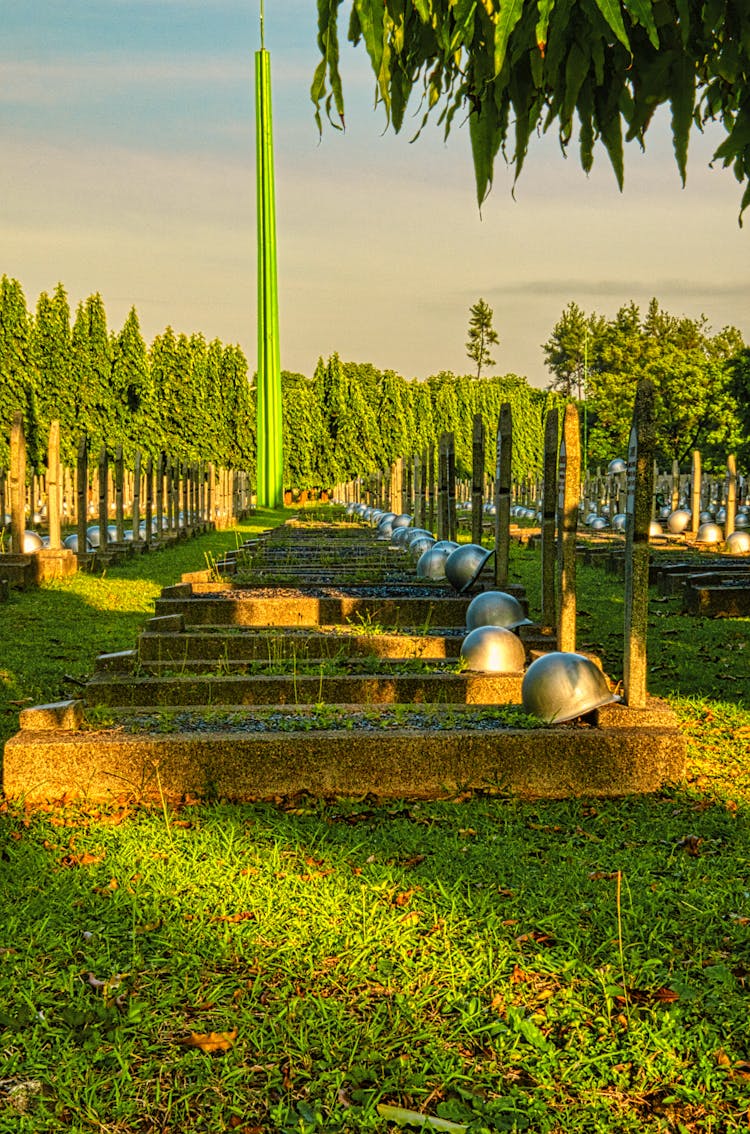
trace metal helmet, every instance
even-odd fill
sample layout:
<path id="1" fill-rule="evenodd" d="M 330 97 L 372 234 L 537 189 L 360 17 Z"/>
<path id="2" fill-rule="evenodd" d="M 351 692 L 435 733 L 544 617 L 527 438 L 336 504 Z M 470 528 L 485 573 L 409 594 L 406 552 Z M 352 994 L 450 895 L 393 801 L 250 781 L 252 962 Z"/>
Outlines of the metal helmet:
<path id="1" fill-rule="evenodd" d="M 726 508 L 723 506 L 718 509 L 714 518 L 717 523 L 724 524 L 726 521 Z"/>
<path id="2" fill-rule="evenodd" d="M 391 545 L 405 551 L 407 541 L 407 537 L 409 530 L 406 526 L 392 527 L 391 541 Z"/>
<path id="3" fill-rule="evenodd" d="M 649 538 L 663 536 L 664 532 L 661 524 L 656 520 L 651 520 L 649 526 Z"/>
<path id="4" fill-rule="evenodd" d="M 489 551 L 480 545 L 470 543 L 460 546 L 453 551 L 446 561 L 445 568 L 446 576 L 451 584 L 458 593 L 463 593 L 477 580 L 483 568 L 494 553 L 494 549 Z"/>
<path id="5" fill-rule="evenodd" d="M 607 471 L 609 475 L 614 475 L 623 473 L 627 471 L 627 465 L 625 460 L 621 458 L 614 458 L 608 464 Z"/>
<path id="6" fill-rule="evenodd" d="M 405 543 L 407 547 L 415 540 L 422 537 L 427 536 L 431 539 L 434 539 L 432 532 L 422 528 L 409 528 L 405 530 Z"/>
<path id="7" fill-rule="evenodd" d="M 626 530 L 627 518 L 627 513 L 616 513 L 612 520 L 612 531 L 624 532 Z"/>
<path id="8" fill-rule="evenodd" d="M 99 527 L 95 525 L 96 526 L 91 526 L 87 529 L 86 534 L 87 543 L 93 548 L 98 548 L 100 545 L 100 531 Z"/>
<path id="9" fill-rule="evenodd" d="M 701 524 L 705 524 L 712 523 L 715 518 L 715 513 L 711 510 L 706 509 L 700 512 L 699 516 L 699 520 Z"/>
<path id="10" fill-rule="evenodd" d="M 416 563 L 416 577 L 421 578 L 445 579 L 445 562 L 450 554 L 450 550 L 446 548 L 438 548 L 437 543 L 433 543 L 431 547 L 424 550 Z"/>
<path id="11" fill-rule="evenodd" d="M 38 551 L 44 546 L 42 538 L 35 531 L 27 530 L 22 534 L 21 545 L 21 553 L 28 554 Z"/>
<path id="12" fill-rule="evenodd" d="M 408 527 L 412 524 L 412 517 L 408 514 L 403 513 L 395 516 L 393 520 L 393 528 Z"/>
<path id="13" fill-rule="evenodd" d="M 451 551 L 451 549 L 439 548 L 434 544 L 422 551 L 416 565 L 416 573 L 418 578 L 442 581 L 445 577 L 445 563 Z"/>
<path id="14" fill-rule="evenodd" d="M 608 520 L 603 516 L 598 516 L 593 519 L 590 525 L 592 531 L 601 531 L 606 530 L 609 526 Z"/>
<path id="15" fill-rule="evenodd" d="M 671 512 L 668 518 L 667 525 L 668 529 L 671 534 L 679 534 L 684 532 L 690 523 L 691 519 L 691 512 L 687 509 L 678 509 L 675 511 Z"/>
<path id="16" fill-rule="evenodd" d="M 596 519 L 598 518 L 598 514 L 595 512 L 590 512 L 586 517 L 584 522 L 586 526 L 591 526 Z"/>
<path id="17" fill-rule="evenodd" d="M 583 655 L 571 652 L 550 652 L 539 657 L 529 667 L 522 682 L 522 703 L 525 711 L 548 723 L 562 723 L 621 699 L 611 693 L 605 675 L 591 659 Z"/>
<path id="18" fill-rule="evenodd" d="M 431 535 L 425 534 L 420 536 L 416 539 L 411 541 L 408 547 L 408 550 L 413 559 L 418 561 L 422 554 L 434 546 L 435 540 Z"/>
<path id="19" fill-rule="evenodd" d="M 735 519 L 735 528 L 740 529 L 745 529 L 750 527 L 750 515 L 745 512 L 740 512 L 738 509 Z"/>
<path id="20" fill-rule="evenodd" d="M 434 550 L 446 551 L 449 553 L 460 546 L 456 541 L 448 540 L 437 540 L 434 546 Z"/>
<path id="21" fill-rule="evenodd" d="M 750 532 L 743 530 L 736 530 L 726 540 L 725 547 L 728 552 L 735 554 L 742 554 L 750 552 Z"/>
<path id="22" fill-rule="evenodd" d="M 468 669 L 496 673 L 521 673 L 525 667 L 526 655 L 524 645 L 511 630 L 499 626 L 483 625 L 472 630 L 465 638 L 461 646 L 460 655 Z"/>
<path id="23" fill-rule="evenodd" d="M 697 532 L 696 541 L 706 543 L 722 543 L 724 538 L 722 528 L 718 525 L 712 522 L 706 522 L 701 524 Z"/>
<path id="24" fill-rule="evenodd" d="M 466 611 L 466 625 L 468 631 L 472 631 L 478 627 L 485 626 L 495 626 L 511 630 L 521 625 L 530 625 L 530 620 L 524 616 L 523 609 L 515 597 L 505 592 L 488 590 L 481 592 L 472 599 Z"/>

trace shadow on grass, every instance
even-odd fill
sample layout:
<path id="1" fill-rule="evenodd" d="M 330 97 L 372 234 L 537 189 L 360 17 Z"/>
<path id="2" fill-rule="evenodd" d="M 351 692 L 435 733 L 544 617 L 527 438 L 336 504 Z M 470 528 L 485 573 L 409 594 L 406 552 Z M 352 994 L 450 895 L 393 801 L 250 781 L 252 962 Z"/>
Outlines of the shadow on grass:
<path id="1" fill-rule="evenodd" d="M 11 1054 L 5 1082 L 32 1077 L 43 1086 L 33 1113 L 16 1128 L 31 1131 L 43 1112 L 63 1128 L 141 1131 L 144 1109 L 153 1130 L 255 1128 L 265 1131 L 382 1130 L 374 1105 L 381 1099 L 494 1131 L 733 1131 L 747 1107 L 746 983 L 750 977 L 750 817 L 746 806 L 729 807 L 677 792 L 659 798 L 534 804 L 481 796 L 448 804 L 296 801 L 285 808 L 255 805 L 189 808 L 163 817 L 153 812 L 113 813 L 7 814 L 0 823 L 0 878 L 8 910 L 0 989 L 2 1043 Z M 214 1059 L 179 1042 L 191 1033 L 231 1035 L 227 1053 Z"/>

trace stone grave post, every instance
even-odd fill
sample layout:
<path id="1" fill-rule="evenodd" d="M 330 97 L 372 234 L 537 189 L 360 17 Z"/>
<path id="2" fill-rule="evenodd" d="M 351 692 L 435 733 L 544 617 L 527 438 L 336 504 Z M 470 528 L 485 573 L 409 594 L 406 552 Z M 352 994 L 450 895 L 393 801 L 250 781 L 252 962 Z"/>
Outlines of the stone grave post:
<path id="1" fill-rule="evenodd" d="M 438 447 L 437 492 L 437 534 L 438 540 L 449 539 L 448 514 L 447 446 L 446 441 L 447 433 L 442 433 L 439 438 Z"/>
<path id="2" fill-rule="evenodd" d="M 109 470 L 109 459 L 106 446 L 102 446 L 99 457 L 98 480 L 98 486 L 99 496 L 98 500 L 99 534 L 99 551 L 106 553 L 106 548 L 109 541 L 108 525 L 109 521 L 108 506 Z"/>
<path id="3" fill-rule="evenodd" d="M 157 457 L 155 487 L 156 525 L 156 536 L 160 539 L 163 533 L 164 519 L 164 455 L 160 452 Z"/>
<path id="4" fill-rule="evenodd" d="M 413 515 L 413 462 L 411 457 L 402 459 L 402 513 Z"/>
<path id="5" fill-rule="evenodd" d="M 557 494 L 557 462 L 559 419 L 559 412 L 556 407 L 549 410 L 546 418 L 544 440 L 543 489 L 541 540 L 542 578 L 542 614 L 543 622 L 546 627 L 554 627 L 556 623 L 556 564 L 555 517 Z"/>
<path id="6" fill-rule="evenodd" d="M 88 518 L 88 438 L 84 433 L 79 442 L 77 457 L 76 482 L 77 496 L 77 518 L 76 523 L 78 550 L 78 556 L 85 555 L 87 551 L 87 541 L 86 537 Z"/>
<path id="7" fill-rule="evenodd" d="M 457 540 L 456 479 L 454 434 L 449 431 L 446 435 L 446 466 L 447 494 L 446 498 L 447 506 L 447 528 L 448 534 L 447 538 L 453 541 Z"/>
<path id="8" fill-rule="evenodd" d="M 672 479 L 671 504 L 671 511 L 677 510 L 680 506 L 680 471 L 678 461 L 674 460 L 672 464 Z"/>
<path id="9" fill-rule="evenodd" d="M 485 455 L 485 428 L 482 414 L 475 414 L 473 419 L 472 442 L 472 477 L 471 500 L 472 528 L 471 541 L 476 544 L 481 545 L 483 536 L 483 486 Z"/>
<path id="10" fill-rule="evenodd" d="M 421 458 L 421 454 L 417 453 L 413 459 L 414 499 L 414 527 L 424 527 L 423 473 L 423 470 Z"/>
<path id="11" fill-rule="evenodd" d="M 0 469 L 0 523 L 4 527 L 7 508 L 6 501 L 6 474 L 5 470 Z"/>
<path id="12" fill-rule="evenodd" d="M 653 520 L 658 519 L 658 506 L 657 502 L 658 488 L 658 468 L 656 460 L 654 460 L 652 472 L 652 490 L 651 513 L 651 519 Z"/>
<path id="13" fill-rule="evenodd" d="M 47 498 L 49 537 L 49 548 L 58 549 L 61 545 L 61 503 L 60 428 L 59 420 L 52 420 L 50 427 L 48 450 L 47 473 Z"/>
<path id="14" fill-rule="evenodd" d="M 628 450 L 628 487 L 626 512 L 625 583 L 624 594 L 625 616 L 624 653 L 624 677 L 625 701 L 632 708 L 645 708 L 647 693 L 647 675 L 646 652 L 648 613 L 649 558 L 649 533 L 655 439 L 654 388 L 650 380 L 643 379 L 638 382 Z"/>
<path id="15" fill-rule="evenodd" d="M 216 518 L 216 470 L 213 462 L 209 462 L 208 469 L 207 492 L 207 512 L 208 518 L 211 524 L 215 524 Z"/>
<path id="16" fill-rule="evenodd" d="M 125 477 L 123 450 L 121 445 L 117 445 L 115 455 L 115 512 L 116 540 L 120 545 L 124 540 L 124 499 Z"/>
<path id="17" fill-rule="evenodd" d="M 140 450 L 136 450 L 134 458 L 132 502 L 132 521 L 133 543 L 137 545 L 141 542 L 140 525 L 141 489 L 142 465 L 142 458 Z"/>
<path id="18" fill-rule="evenodd" d="M 145 541 L 147 545 L 151 544 L 153 533 L 153 486 L 154 472 L 153 459 L 150 454 L 146 462 L 145 473 L 145 512 L 144 516 L 145 524 Z"/>
<path id="19" fill-rule="evenodd" d="M 436 480 L 435 451 L 434 446 L 430 445 L 425 451 L 424 464 L 425 462 L 426 476 L 427 504 L 427 521 L 426 528 L 433 533 L 436 529 Z"/>
<path id="20" fill-rule="evenodd" d="M 9 482 L 11 526 L 11 549 L 14 554 L 23 554 L 26 506 L 26 444 L 22 411 L 16 411 L 13 415 L 10 440 L 10 459 Z"/>
<path id="21" fill-rule="evenodd" d="M 575 652 L 576 644 L 576 544 L 580 494 L 580 432 L 578 412 L 575 403 L 568 402 L 564 412 L 558 469 L 559 482 L 558 497 L 558 579 L 557 612 L 557 649 L 564 652 Z"/>
<path id="22" fill-rule="evenodd" d="M 497 587 L 502 588 L 507 585 L 509 568 L 511 475 L 512 465 L 512 410 L 510 401 L 501 403 L 496 439 L 495 513 L 495 583 Z"/>
<path id="23" fill-rule="evenodd" d="M 164 484 L 166 520 L 167 530 L 171 532 L 174 526 L 173 517 L 173 467 L 171 461 L 167 458 L 164 465 Z"/>
<path id="24" fill-rule="evenodd" d="M 726 503 L 726 516 L 724 530 L 724 540 L 728 539 L 735 529 L 737 485 L 736 457 L 730 453 L 727 458 Z"/>
<path id="25" fill-rule="evenodd" d="M 692 513 L 691 517 L 690 528 L 691 533 L 697 533 L 700 522 L 701 500 L 701 456 L 699 450 L 693 450 L 692 455 L 691 506 Z"/>
<path id="26" fill-rule="evenodd" d="M 182 490 L 182 522 L 180 526 L 182 530 L 189 530 L 191 526 L 190 493 L 190 466 L 186 463 L 181 466 Z M 235 503 L 233 499 L 233 513 L 235 510 Z"/>

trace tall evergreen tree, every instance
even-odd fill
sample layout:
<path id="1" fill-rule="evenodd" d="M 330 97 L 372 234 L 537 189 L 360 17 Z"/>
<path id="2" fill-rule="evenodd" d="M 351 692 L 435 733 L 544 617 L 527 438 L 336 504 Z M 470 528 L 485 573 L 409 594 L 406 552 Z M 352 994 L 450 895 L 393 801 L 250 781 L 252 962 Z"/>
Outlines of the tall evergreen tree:
<path id="1" fill-rule="evenodd" d="M 113 443 L 112 428 L 116 419 L 112 387 L 112 348 L 107 329 L 106 315 L 102 298 L 98 292 L 78 304 L 71 337 L 72 345 L 72 374 L 75 390 L 77 409 L 76 425 L 79 435 L 87 432 L 95 448 Z"/>
<path id="2" fill-rule="evenodd" d="M 137 312 L 132 307 L 120 332 L 114 337 L 112 349 L 112 394 L 115 440 L 123 445 L 127 457 L 131 458 L 136 449 L 150 450 L 151 416 L 153 405 L 150 373 L 146 346 L 142 337 Z"/>
<path id="3" fill-rule="evenodd" d="M 43 432 L 47 433 L 51 421 L 56 418 L 60 423 L 61 456 L 64 461 L 73 462 L 77 448 L 76 427 L 76 398 L 72 378 L 72 351 L 69 303 L 64 287 L 59 282 L 53 295 L 43 292 L 39 296 L 31 331 L 31 349 L 37 376 L 38 402 L 40 421 Z"/>
<path id="4" fill-rule="evenodd" d="M 27 438 L 27 453 L 30 463 L 36 463 L 37 455 L 30 438 L 37 428 L 35 393 L 36 373 L 33 361 L 30 338 L 31 323 L 23 291 L 19 282 L 4 275 L 0 281 L 0 425 L 0 459 L 7 465 L 9 451 L 8 440 L 13 414 L 19 410 L 23 413 Z"/>
<path id="5" fill-rule="evenodd" d="M 480 379 L 483 367 L 495 366 L 495 361 L 490 354 L 490 348 L 499 343 L 499 337 L 492 324 L 493 316 L 493 311 L 481 297 L 470 309 L 470 316 L 466 346 L 466 351 L 469 358 L 473 360 L 477 368 L 476 378 Z"/>

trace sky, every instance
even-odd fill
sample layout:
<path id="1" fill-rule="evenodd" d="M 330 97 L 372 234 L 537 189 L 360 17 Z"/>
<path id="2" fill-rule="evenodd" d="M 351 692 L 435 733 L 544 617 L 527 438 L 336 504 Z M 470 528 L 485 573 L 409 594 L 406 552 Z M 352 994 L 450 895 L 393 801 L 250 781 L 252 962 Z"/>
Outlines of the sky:
<path id="1" fill-rule="evenodd" d="M 347 129 L 318 132 L 308 91 L 317 60 L 315 0 L 265 0 L 265 46 L 271 52 L 282 368 L 312 375 L 317 359 L 332 354 L 422 379 L 441 370 L 472 372 L 465 348 L 470 307 L 481 296 L 492 308 L 500 341 L 490 373 L 518 373 L 540 388 L 549 383 L 542 347 L 568 302 L 609 317 L 631 299 L 644 308 L 653 295 L 674 315 L 705 316 L 714 330 L 733 323 L 750 342 L 750 222 L 737 226 L 741 189 L 730 171 L 707 164 L 722 134 L 693 136 L 684 190 L 674 161 L 666 116 L 649 133 L 646 153 L 628 146 L 622 194 L 602 150 L 588 178 L 580 169 L 574 147 L 566 160 L 552 135 L 534 142 L 513 198 L 512 173 L 499 163 L 490 199 L 478 210 L 467 129 L 454 129 L 446 144 L 438 127 L 428 127 L 415 143 L 408 122 L 400 136 L 386 129 L 382 109 L 374 107 L 374 83 L 363 46 L 341 50 Z M 147 343 L 166 327 L 240 344 L 255 368 L 255 228 L 254 53 L 259 47 L 259 0 L 0 0 L 0 272 L 19 280 L 32 310 L 40 293 L 62 281 L 73 307 L 95 291 L 102 293 L 111 329 L 117 331 L 134 305 Z"/>

